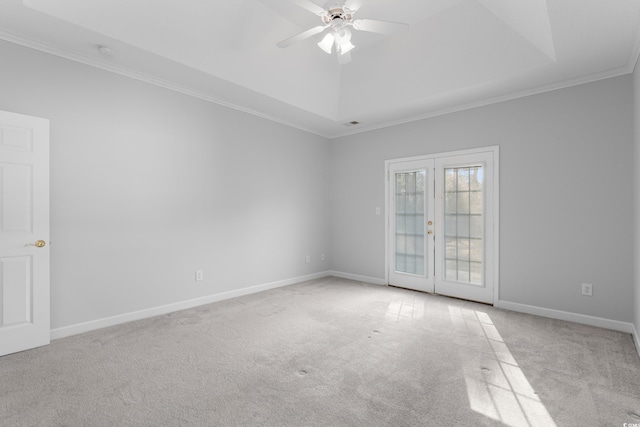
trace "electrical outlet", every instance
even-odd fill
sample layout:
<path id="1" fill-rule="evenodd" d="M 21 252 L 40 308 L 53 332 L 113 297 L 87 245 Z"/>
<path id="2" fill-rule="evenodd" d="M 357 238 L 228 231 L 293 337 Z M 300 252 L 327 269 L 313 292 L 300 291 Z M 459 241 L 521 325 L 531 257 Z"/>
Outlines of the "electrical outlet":
<path id="1" fill-rule="evenodd" d="M 325 255 L 323 252 L 320 257 L 322 262 L 323 261 L 325 260 Z"/>
<path id="2" fill-rule="evenodd" d="M 375 213 L 376 215 L 380 215 L 381 213 L 381 209 L 380 207 L 376 207 L 375 209 Z"/>
<path id="3" fill-rule="evenodd" d="M 306 259 L 305 259 L 307 264 L 310 263 L 311 259 L 310 255 L 306 255 Z"/>
<path id="4" fill-rule="evenodd" d="M 195 280 L 198 281 L 203 281 L 203 271 L 201 270 L 197 270 L 195 273 Z"/>
<path id="5" fill-rule="evenodd" d="M 591 284 L 583 283 L 582 286 L 582 295 L 587 296 L 593 296 L 593 285 Z"/>

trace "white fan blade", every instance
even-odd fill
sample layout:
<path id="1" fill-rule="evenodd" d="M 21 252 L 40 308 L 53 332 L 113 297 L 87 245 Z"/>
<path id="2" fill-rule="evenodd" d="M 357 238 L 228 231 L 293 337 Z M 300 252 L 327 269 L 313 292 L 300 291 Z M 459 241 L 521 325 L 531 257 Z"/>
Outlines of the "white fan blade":
<path id="1" fill-rule="evenodd" d="M 351 54 L 352 53 L 348 52 L 344 54 L 342 54 L 338 53 L 338 62 L 340 65 L 344 65 L 350 62 L 351 62 Z"/>
<path id="2" fill-rule="evenodd" d="M 409 26 L 408 24 L 383 21 L 367 19 L 358 19 L 353 21 L 353 27 L 358 30 L 377 33 L 388 34 L 395 34 L 404 31 L 408 30 Z"/>
<path id="3" fill-rule="evenodd" d="M 309 0 L 290 0 L 294 3 L 300 7 L 310 11 L 311 12 L 319 16 L 322 16 L 326 14 L 326 10 Z"/>
<path id="4" fill-rule="evenodd" d="M 277 43 L 277 46 L 281 48 L 285 48 L 320 33 L 325 30 L 329 26 L 318 26 L 303 32 Z"/>
<path id="5" fill-rule="evenodd" d="M 344 8 L 349 9 L 350 12 L 356 12 L 361 7 L 365 0 L 347 0 L 344 4 Z"/>

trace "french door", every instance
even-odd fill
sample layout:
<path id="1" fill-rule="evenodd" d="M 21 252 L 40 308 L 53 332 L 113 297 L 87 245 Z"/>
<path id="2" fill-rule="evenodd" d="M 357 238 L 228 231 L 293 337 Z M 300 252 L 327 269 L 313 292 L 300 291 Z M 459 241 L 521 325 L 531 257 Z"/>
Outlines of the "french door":
<path id="1" fill-rule="evenodd" d="M 497 146 L 488 149 L 442 154 L 409 159 L 401 159 L 387 162 L 388 183 L 387 260 L 388 283 L 392 285 L 492 304 L 497 286 L 497 176 Z"/>
<path id="2" fill-rule="evenodd" d="M 426 292 L 434 292 L 434 283 L 435 267 L 433 255 L 434 251 L 433 226 L 434 218 L 434 167 L 435 163 L 433 159 L 411 161 L 391 164 L 389 168 L 392 214 L 389 219 L 390 227 L 393 232 L 391 236 L 392 267 L 389 271 L 389 283 Z"/>

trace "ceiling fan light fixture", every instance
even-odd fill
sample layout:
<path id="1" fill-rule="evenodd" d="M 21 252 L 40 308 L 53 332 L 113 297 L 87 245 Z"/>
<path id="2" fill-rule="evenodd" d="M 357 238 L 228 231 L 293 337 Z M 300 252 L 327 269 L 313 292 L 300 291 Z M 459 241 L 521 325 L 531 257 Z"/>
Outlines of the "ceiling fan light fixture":
<path id="1" fill-rule="evenodd" d="M 319 47 L 324 51 L 329 54 L 333 53 L 332 52 L 333 46 L 335 39 L 335 35 L 332 33 L 328 33 L 318 44 Z"/>
<path id="2" fill-rule="evenodd" d="M 349 28 L 344 27 L 336 31 L 335 41 L 339 54 L 343 55 L 347 53 L 352 50 L 355 46 L 350 42 L 352 34 Z"/>
<path id="3" fill-rule="evenodd" d="M 356 47 L 349 41 L 346 41 L 339 45 L 340 54 L 343 55 L 349 52 Z"/>
<path id="4" fill-rule="evenodd" d="M 322 7 L 311 0 L 288 0 L 300 7 L 307 10 L 321 18 L 323 24 L 302 32 L 277 43 L 277 47 L 284 48 L 329 30 L 328 32 L 317 45 L 328 54 L 332 54 L 334 44 L 339 64 L 343 65 L 351 61 L 350 51 L 356 47 L 351 42 L 352 33 L 350 28 L 361 31 L 385 34 L 392 34 L 402 29 L 406 31 L 409 25 L 399 23 L 369 19 L 354 19 L 354 15 L 366 0 L 328 0 Z"/>
<path id="5" fill-rule="evenodd" d="M 336 43 L 341 44 L 347 43 L 350 42 L 352 34 L 348 27 L 342 27 L 336 31 Z"/>
<path id="6" fill-rule="evenodd" d="M 329 25 L 333 28 L 340 28 L 344 26 L 345 22 L 342 18 L 334 18 L 334 19 L 330 21 Z"/>

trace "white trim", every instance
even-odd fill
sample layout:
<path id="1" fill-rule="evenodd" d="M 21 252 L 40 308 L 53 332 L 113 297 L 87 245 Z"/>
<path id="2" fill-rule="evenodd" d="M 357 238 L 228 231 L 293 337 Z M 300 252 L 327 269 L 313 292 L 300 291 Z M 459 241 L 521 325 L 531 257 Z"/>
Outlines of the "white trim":
<path id="1" fill-rule="evenodd" d="M 527 97 L 633 73 L 640 53 L 640 31 L 635 47 L 630 56 L 629 62 L 623 66 L 597 73 L 510 94 L 472 102 L 419 115 L 404 118 L 371 126 L 361 127 L 338 133 L 330 134 L 316 130 L 235 104 L 227 102 L 205 94 L 200 91 L 195 91 L 165 80 L 121 66 L 97 60 L 73 51 L 30 39 L 3 29 L 0 33 L 0 39 L 67 59 L 112 72 L 194 97 L 253 115 L 329 139 L 333 139 L 386 128 L 476 108 Z M 335 123 L 341 123 L 344 119 L 338 119 Z"/>
<path id="2" fill-rule="evenodd" d="M 369 283 L 379 285 L 388 285 L 386 279 L 382 279 L 371 277 L 342 272 L 332 270 L 328 272 L 330 276 L 357 281 Z"/>
<path id="3" fill-rule="evenodd" d="M 226 107 L 307 132 L 330 139 L 331 137 L 316 130 L 245 107 L 232 103 L 223 100 L 207 94 L 201 91 L 194 90 L 161 78 L 113 63 L 95 59 L 72 51 L 48 44 L 32 40 L 4 30 L 0 30 L 0 39 L 29 48 L 50 54 L 86 65 L 167 89 L 189 96 Z"/>
<path id="4" fill-rule="evenodd" d="M 385 253 L 384 260 L 384 272 L 385 276 L 384 278 L 385 284 L 389 284 L 389 247 L 390 241 L 389 237 L 390 221 L 390 215 L 389 210 L 391 201 L 389 196 L 390 188 L 390 161 L 386 160 L 384 166 L 384 172 L 385 176 L 384 179 L 385 183 L 384 196 L 385 197 L 384 204 L 385 211 L 384 212 L 384 249 Z"/>
<path id="5" fill-rule="evenodd" d="M 51 330 L 50 335 L 51 340 L 62 338 L 103 328 L 187 309 L 233 298 L 330 276 L 379 285 L 387 285 L 387 280 L 331 270 L 259 285 L 258 285 L 184 301 L 100 319 L 68 326 Z M 640 335 L 633 324 L 585 315 L 499 300 L 493 305 L 497 308 L 589 325 L 632 334 L 637 351 L 640 357 Z"/>
<path id="6" fill-rule="evenodd" d="M 561 320 L 623 332 L 633 334 L 635 329 L 633 323 L 619 321 L 586 315 L 569 312 L 546 308 L 499 300 L 494 305 L 495 307 L 512 311 L 535 315 L 543 317 Z M 636 347 L 638 345 L 636 340 Z"/>
<path id="7" fill-rule="evenodd" d="M 493 185 L 493 193 L 494 203 L 492 215 L 494 220 L 493 231 L 493 243 L 495 250 L 493 258 L 494 299 L 494 303 L 500 300 L 499 286 L 500 280 L 500 207 L 500 155 L 499 146 L 496 146 L 493 152 L 494 157 L 493 162 L 493 176 L 494 180 Z"/>
<path id="8" fill-rule="evenodd" d="M 638 355 L 640 358 L 640 335 L 634 324 L 631 325 L 633 330 L 632 333 L 633 340 L 635 344 Z"/>
<path id="9" fill-rule="evenodd" d="M 128 322 L 152 317 L 199 306 L 246 295 L 316 279 L 331 276 L 330 272 L 326 271 L 298 277 L 249 287 L 179 302 L 118 315 L 59 328 L 51 330 L 50 334 L 51 340 L 62 338 Z"/>
<path id="10" fill-rule="evenodd" d="M 640 27 L 637 31 L 635 42 L 627 65 L 630 69 L 630 73 L 634 73 L 640 56 Z"/>
<path id="11" fill-rule="evenodd" d="M 385 160 L 385 165 L 387 169 L 390 164 L 414 161 L 419 161 L 431 159 L 435 159 L 445 157 L 463 156 L 481 153 L 499 153 L 499 145 L 492 146 L 488 146 L 476 148 L 434 153 L 416 156 Z"/>
<path id="12" fill-rule="evenodd" d="M 389 195 L 390 189 L 390 171 L 393 164 L 444 158 L 474 155 L 477 154 L 488 153 L 493 156 L 493 199 L 492 214 L 494 222 L 493 227 L 493 245 L 494 250 L 493 259 L 493 303 L 499 302 L 500 266 L 500 228 L 499 224 L 500 190 L 500 166 L 499 145 L 490 146 L 452 151 L 435 153 L 423 155 L 385 160 L 385 262 L 385 283 L 389 284 L 389 271 L 390 267 L 389 250 L 388 246 L 391 240 L 389 236 L 390 232 L 390 201 Z"/>
<path id="13" fill-rule="evenodd" d="M 509 94 L 471 102 L 464 104 L 438 110 L 419 115 L 407 117 L 392 121 L 345 131 L 328 137 L 330 139 L 339 138 L 365 132 L 373 131 L 436 117 L 501 103 L 564 89 L 612 78 L 618 77 L 632 73 L 636 64 L 627 64 L 627 65 L 581 77 L 550 84 L 535 88 Z"/>

